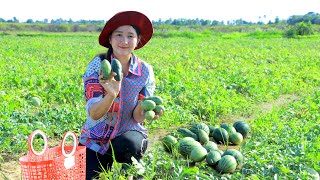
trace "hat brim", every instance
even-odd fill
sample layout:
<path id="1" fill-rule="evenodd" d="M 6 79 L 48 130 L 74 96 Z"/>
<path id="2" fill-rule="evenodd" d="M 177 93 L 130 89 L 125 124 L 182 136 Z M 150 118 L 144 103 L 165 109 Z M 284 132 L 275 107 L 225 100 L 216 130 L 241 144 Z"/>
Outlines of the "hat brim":
<path id="1" fill-rule="evenodd" d="M 114 30 L 119 27 L 125 25 L 132 25 L 136 27 L 140 30 L 141 36 L 140 40 L 136 48 L 134 49 L 138 49 L 144 46 L 151 38 L 153 34 L 153 27 L 151 22 L 148 17 L 141 13 L 136 11 L 123 11 L 125 12 L 120 12 L 115 15 L 110 19 L 107 22 L 104 27 L 100 34 L 99 39 L 99 44 L 102 46 L 109 48 L 111 47 L 111 45 L 109 41 L 109 37 Z"/>

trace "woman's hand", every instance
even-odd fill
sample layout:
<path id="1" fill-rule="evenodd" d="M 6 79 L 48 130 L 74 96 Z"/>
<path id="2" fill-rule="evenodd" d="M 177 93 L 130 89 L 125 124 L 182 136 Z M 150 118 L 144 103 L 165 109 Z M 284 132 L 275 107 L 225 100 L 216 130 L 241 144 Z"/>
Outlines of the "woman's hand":
<path id="1" fill-rule="evenodd" d="M 100 70 L 99 73 L 99 82 L 103 87 L 106 92 L 111 96 L 115 98 L 116 97 L 117 97 L 120 91 L 121 85 L 121 81 L 117 81 L 113 78 L 117 75 L 115 72 L 112 72 L 107 80 L 102 80 L 103 76 Z"/>

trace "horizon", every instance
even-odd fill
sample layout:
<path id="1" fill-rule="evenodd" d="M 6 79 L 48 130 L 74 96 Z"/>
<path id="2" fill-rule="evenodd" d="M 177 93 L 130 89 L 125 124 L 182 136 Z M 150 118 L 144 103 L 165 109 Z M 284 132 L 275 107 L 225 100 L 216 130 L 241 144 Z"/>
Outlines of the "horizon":
<path id="1" fill-rule="evenodd" d="M 101 20 L 106 21 L 111 18 L 114 14 L 120 11 L 133 10 L 139 11 L 145 14 L 153 21 L 175 19 L 198 19 L 224 21 L 231 21 L 241 19 L 248 22 L 263 22 L 274 21 L 277 16 L 281 20 L 287 19 L 294 15 L 304 15 L 310 12 L 320 13 L 320 3 L 315 0 L 284 0 L 280 1 L 274 0 L 244 0 L 240 1 L 232 0 L 228 0 L 223 2 L 211 0 L 199 0 L 195 3 L 191 1 L 186 2 L 181 0 L 170 1 L 166 0 L 151 3 L 147 0 L 123 0 L 116 2 L 113 1 L 95 0 L 96 3 L 89 4 L 82 0 L 75 1 L 73 0 L 66 1 L 60 0 L 50 1 L 45 4 L 40 0 L 32 0 L 19 2 L 22 0 L 12 0 L 3 2 L 0 8 L 0 18 L 7 20 L 11 20 L 15 17 L 21 22 L 25 22 L 29 19 L 36 21 L 43 21 L 44 19 L 53 20 L 59 19 L 76 21 L 83 20 Z M 19 4 L 21 9 L 17 8 L 15 4 Z"/>

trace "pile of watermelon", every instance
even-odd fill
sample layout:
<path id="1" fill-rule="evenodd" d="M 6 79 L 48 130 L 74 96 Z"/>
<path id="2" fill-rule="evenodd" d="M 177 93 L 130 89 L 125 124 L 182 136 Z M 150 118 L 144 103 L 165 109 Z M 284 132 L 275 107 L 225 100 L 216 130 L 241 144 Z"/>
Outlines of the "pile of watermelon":
<path id="1" fill-rule="evenodd" d="M 236 169 L 240 169 L 243 163 L 244 159 L 243 154 L 239 150 L 235 149 L 227 149 L 224 151 L 218 148 L 218 144 L 227 145 L 239 145 L 249 136 L 250 128 L 246 121 L 239 120 L 231 124 L 227 123 L 223 123 L 218 126 L 207 125 L 207 124 L 200 122 L 194 123 L 191 127 L 187 128 L 179 128 L 175 134 L 176 135 L 167 135 L 162 139 L 162 143 L 165 150 L 170 153 L 174 152 L 175 150 L 185 158 L 195 163 L 199 163 L 205 161 L 207 165 L 213 167 L 217 172 L 222 173 L 233 173 Z"/>

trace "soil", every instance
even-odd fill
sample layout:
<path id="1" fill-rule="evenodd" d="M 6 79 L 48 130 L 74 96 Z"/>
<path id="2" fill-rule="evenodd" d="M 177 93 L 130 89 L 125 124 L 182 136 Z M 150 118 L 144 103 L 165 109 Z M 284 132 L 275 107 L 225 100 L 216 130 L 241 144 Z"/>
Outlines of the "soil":
<path id="1" fill-rule="evenodd" d="M 19 163 L 18 158 L 14 160 L 4 159 L 3 161 L 5 161 L 0 164 L 0 180 L 16 180 L 21 179 L 21 171 Z M 270 111 L 274 108 L 278 108 L 298 99 L 300 98 L 294 95 L 285 95 L 280 97 L 276 100 L 270 103 L 264 103 L 259 106 L 262 112 L 265 113 Z M 174 129 L 165 130 L 167 129 L 158 129 L 154 130 L 151 130 L 150 135 L 150 141 L 148 150 L 152 150 L 152 149 L 156 143 L 160 141 L 167 133 L 171 131 Z M 224 121 L 227 122 L 231 122 L 237 119 L 241 119 L 250 120 L 254 119 L 256 117 L 251 116 L 247 117 L 240 117 L 230 116 L 229 118 Z M 49 147 L 53 147 L 57 146 L 60 142 L 51 142 L 51 144 L 49 144 Z M 218 145 L 219 149 L 223 149 L 226 147 L 223 145 Z M 229 146 L 229 148 L 233 148 L 237 149 L 239 147 L 237 146 Z M 2 157 L 6 157 L 6 155 L 1 155 Z M 20 157 L 24 155 L 19 156 Z"/>

